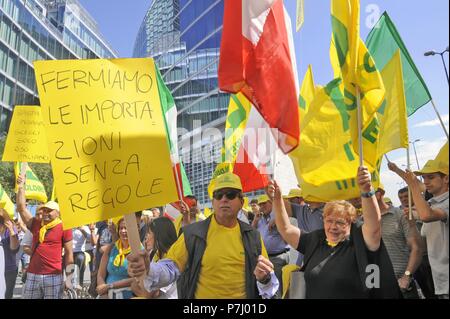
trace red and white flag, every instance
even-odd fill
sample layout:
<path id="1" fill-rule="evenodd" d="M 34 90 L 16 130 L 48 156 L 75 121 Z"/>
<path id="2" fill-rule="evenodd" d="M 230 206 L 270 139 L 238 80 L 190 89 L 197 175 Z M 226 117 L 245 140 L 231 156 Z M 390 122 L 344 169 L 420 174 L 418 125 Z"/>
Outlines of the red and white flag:
<path id="1" fill-rule="evenodd" d="M 224 22 L 220 56 L 219 75 L 219 86 L 221 90 L 233 93 L 241 92 L 249 99 L 259 112 L 270 128 L 277 129 L 277 144 L 284 153 L 288 153 L 298 146 L 299 139 L 298 102 L 298 78 L 290 17 L 284 7 L 282 0 L 225 0 Z"/>

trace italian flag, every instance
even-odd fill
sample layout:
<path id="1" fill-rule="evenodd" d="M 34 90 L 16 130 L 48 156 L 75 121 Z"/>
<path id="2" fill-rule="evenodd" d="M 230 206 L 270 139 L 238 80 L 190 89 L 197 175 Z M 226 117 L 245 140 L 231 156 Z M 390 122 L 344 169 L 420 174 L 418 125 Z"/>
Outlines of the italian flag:
<path id="1" fill-rule="evenodd" d="M 292 188 L 297 188 L 297 182 L 294 169 L 291 160 L 280 149 L 276 140 L 276 135 L 249 100 L 241 93 L 235 95 L 231 95 L 229 104 L 225 130 L 225 142 L 222 152 L 222 162 L 218 164 L 213 174 L 212 179 L 208 187 L 208 193 L 212 198 L 212 191 L 216 177 L 227 172 L 232 172 L 240 177 L 244 193 L 261 189 L 268 185 L 270 175 L 273 175 L 279 180 L 283 187 L 283 191 L 287 192 Z"/>
<path id="2" fill-rule="evenodd" d="M 280 150 L 287 154 L 298 146 L 300 133 L 298 115 L 298 77 L 291 25 L 291 21 L 282 0 L 225 0 L 225 6 L 223 32 L 221 47 L 219 70 L 219 86 L 222 91 L 233 93 L 242 92 L 252 104 L 265 122 L 264 126 L 279 130 L 274 136 Z"/>
<path id="3" fill-rule="evenodd" d="M 191 187 L 181 160 L 180 159 L 178 149 L 177 122 L 177 110 L 175 102 L 169 90 L 163 81 L 158 68 L 156 67 L 157 82 L 161 105 L 164 117 L 168 140 L 167 141 L 169 146 L 171 159 L 173 167 L 174 176 L 177 188 L 178 194 L 180 200 L 188 195 L 192 195 Z"/>

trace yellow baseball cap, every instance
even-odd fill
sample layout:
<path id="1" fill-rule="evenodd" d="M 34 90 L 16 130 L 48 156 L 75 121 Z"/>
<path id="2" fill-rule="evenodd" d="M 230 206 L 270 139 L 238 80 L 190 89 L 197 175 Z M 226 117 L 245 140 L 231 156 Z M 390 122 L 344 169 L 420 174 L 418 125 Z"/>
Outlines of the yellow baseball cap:
<path id="1" fill-rule="evenodd" d="M 269 197 L 265 194 L 261 195 L 258 198 L 258 204 L 264 203 L 270 201 Z"/>
<path id="2" fill-rule="evenodd" d="M 242 191 L 242 186 L 240 178 L 235 174 L 229 172 L 218 176 L 214 179 L 212 191 L 213 193 L 218 190 L 222 189 L 227 188 L 237 189 Z"/>
<path id="3" fill-rule="evenodd" d="M 59 204 L 54 201 L 50 201 L 48 202 L 44 205 L 41 207 L 45 208 L 49 208 L 48 209 L 60 211 Z"/>
<path id="4" fill-rule="evenodd" d="M 383 195 L 385 194 L 385 190 L 384 185 L 380 182 L 378 187 L 377 190 L 378 191 L 382 191 Z"/>
<path id="5" fill-rule="evenodd" d="M 302 197 L 302 190 L 300 189 L 291 189 L 288 194 L 287 196 L 283 196 L 284 198 L 289 199 L 298 197 Z"/>
<path id="6" fill-rule="evenodd" d="M 434 173 L 438 173 L 438 172 L 442 173 L 446 175 L 449 175 L 449 168 L 448 164 L 438 160 L 429 160 L 421 170 L 417 171 L 414 172 L 414 174 L 419 176 L 421 175 Z"/>

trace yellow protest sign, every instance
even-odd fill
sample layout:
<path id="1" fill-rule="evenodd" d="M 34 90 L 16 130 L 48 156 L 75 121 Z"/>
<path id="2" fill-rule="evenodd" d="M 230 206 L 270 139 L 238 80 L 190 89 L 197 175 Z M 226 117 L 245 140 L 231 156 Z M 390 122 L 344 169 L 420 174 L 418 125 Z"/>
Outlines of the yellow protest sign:
<path id="1" fill-rule="evenodd" d="M 40 98 L 55 183 L 65 229 L 115 217 L 176 201 L 178 197 L 169 153 L 169 149 L 160 100 L 153 58 L 139 59 L 40 61 L 34 62 L 37 86 Z"/>
<path id="2" fill-rule="evenodd" d="M 41 111 L 40 106 L 21 106 L 15 106 L 9 131 L 7 136 L 2 161 L 19 162 L 49 163 L 50 160 Z"/>

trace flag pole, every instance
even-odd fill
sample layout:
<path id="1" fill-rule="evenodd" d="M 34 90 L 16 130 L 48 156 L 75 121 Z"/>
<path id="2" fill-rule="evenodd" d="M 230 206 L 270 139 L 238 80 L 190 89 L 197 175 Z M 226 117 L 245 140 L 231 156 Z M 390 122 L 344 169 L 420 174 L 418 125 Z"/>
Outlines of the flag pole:
<path id="1" fill-rule="evenodd" d="M 177 187 L 177 193 L 179 198 L 180 208 L 181 210 L 183 206 L 183 192 L 181 187 L 181 183 L 179 178 L 177 168 L 175 164 L 173 167 L 173 170 L 175 175 L 175 179 Z M 188 221 L 190 224 L 191 220 L 190 217 L 190 213 L 188 210 L 187 215 Z M 181 160 L 180 162 L 180 174 L 181 172 Z"/>
<path id="2" fill-rule="evenodd" d="M 356 86 L 357 109 L 357 114 L 358 130 L 358 134 L 359 152 L 360 166 L 363 166 L 364 160 L 363 152 L 362 133 L 362 113 L 360 95 L 360 90 L 359 86 Z"/>
<path id="3" fill-rule="evenodd" d="M 387 156 L 388 155 L 384 154 L 385 158 L 388 162 L 389 164 L 391 162 Z"/>
<path id="4" fill-rule="evenodd" d="M 411 189 L 412 188 L 408 187 L 408 204 L 409 216 L 409 220 L 412 220 L 412 198 Z M 409 171 L 411 167 L 410 152 L 409 143 L 407 149 L 407 168 Z"/>
<path id="5" fill-rule="evenodd" d="M 437 108 L 433 99 L 431 99 L 431 102 L 435 112 L 445 133 L 447 138 L 448 141 L 449 139 L 449 134 L 445 126 L 441 116 L 437 109 Z"/>

